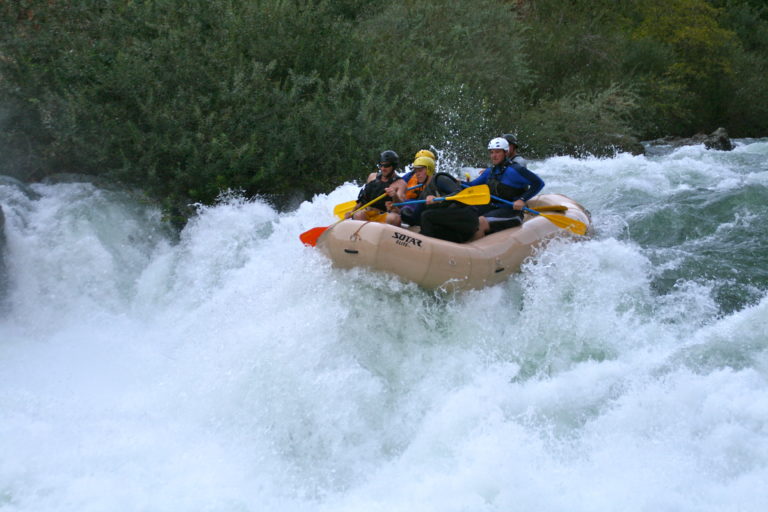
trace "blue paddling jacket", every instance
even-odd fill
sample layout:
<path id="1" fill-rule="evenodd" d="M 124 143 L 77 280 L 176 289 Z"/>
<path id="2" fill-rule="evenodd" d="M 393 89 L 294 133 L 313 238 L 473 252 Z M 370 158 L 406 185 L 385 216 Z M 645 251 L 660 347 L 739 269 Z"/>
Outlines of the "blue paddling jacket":
<path id="1" fill-rule="evenodd" d="M 498 165 L 489 167 L 479 176 L 470 182 L 468 186 L 488 184 L 491 195 L 499 197 L 508 201 L 513 201 L 520 199 L 527 201 L 538 194 L 543 188 L 545 184 L 540 177 L 525 167 L 513 162 L 506 160 Z M 502 203 L 498 206 L 509 206 Z"/>

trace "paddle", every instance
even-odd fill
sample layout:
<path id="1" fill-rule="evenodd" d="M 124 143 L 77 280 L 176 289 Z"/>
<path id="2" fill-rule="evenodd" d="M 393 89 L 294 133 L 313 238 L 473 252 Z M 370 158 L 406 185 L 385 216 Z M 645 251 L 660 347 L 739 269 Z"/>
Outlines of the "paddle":
<path id="1" fill-rule="evenodd" d="M 563 215 L 551 214 L 544 214 L 532 209 L 523 206 L 523 210 L 535 215 L 542 216 L 560 228 L 566 229 L 578 235 L 585 235 L 587 230 L 587 226 L 581 222 Z M 490 196 L 493 200 L 512 205 L 515 203 L 500 198 L 492 195 Z M 475 187 L 469 187 L 464 190 L 468 190 Z M 541 211 L 548 207 L 542 207 Z"/>
<path id="2" fill-rule="evenodd" d="M 301 234 L 300 239 L 305 245 L 316 246 L 317 241 L 322 234 L 328 229 L 345 220 L 344 217 L 336 222 L 329 226 L 323 227 L 315 227 Z M 362 206 L 351 212 L 354 213 L 359 211 L 375 203 L 385 197 L 388 194 L 384 193 Z"/>
<path id="3" fill-rule="evenodd" d="M 333 212 L 336 217 L 340 219 L 345 217 L 347 213 L 351 212 L 354 208 L 358 201 L 355 200 L 342 203 L 335 206 Z M 409 191 L 414 189 L 423 187 L 425 185 L 423 183 L 408 188 L 405 190 Z"/>
<path id="4" fill-rule="evenodd" d="M 356 199 L 345 203 L 341 203 L 335 206 L 333 211 L 334 215 L 338 218 L 344 218 L 346 214 L 354 210 L 355 206 L 357 203 Z"/>
<path id="5" fill-rule="evenodd" d="M 545 218 L 560 228 L 566 229 L 578 235 L 585 235 L 588 227 L 583 223 L 575 219 L 573 219 L 563 215 L 553 214 L 544 214 L 532 209 L 523 206 L 523 210 L 532 214 L 544 217 Z M 514 203 L 495 196 L 491 196 L 494 200 L 513 205 Z"/>
<path id="6" fill-rule="evenodd" d="M 451 200 L 455 200 L 470 205 L 474 205 L 487 204 L 490 200 L 490 194 L 488 186 L 485 184 L 466 188 L 457 194 L 452 196 L 435 198 L 434 201 Z M 328 229 L 345 220 L 341 219 L 331 225 L 326 227 L 315 227 L 301 234 L 300 239 L 305 245 L 316 246 L 317 241 L 322 234 Z M 387 195 L 383 194 L 370 202 L 353 211 L 352 213 L 364 209 Z M 425 203 L 427 200 L 413 200 L 401 203 L 396 203 L 392 206 L 399 206 L 409 204 Z"/>
<path id="7" fill-rule="evenodd" d="M 580 221 L 568 217 L 564 215 L 552 214 L 544 214 L 532 209 L 523 206 L 523 210 L 536 215 L 541 216 L 552 222 L 552 223 L 561 228 L 566 229 L 578 235 L 585 235 L 587 231 L 587 226 Z"/>
<path id="8" fill-rule="evenodd" d="M 445 197 L 435 197 L 433 201 L 453 200 L 461 202 L 468 205 L 476 205 L 487 204 L 491 198 L 489 189 L 486 184 L 470 187 L 469 187 L 454 195 Z M 426 199 L 421 200 L 415 200 L 392 204 L 394 206 L 398 206 L 423 203 L 426 203 Z"/>

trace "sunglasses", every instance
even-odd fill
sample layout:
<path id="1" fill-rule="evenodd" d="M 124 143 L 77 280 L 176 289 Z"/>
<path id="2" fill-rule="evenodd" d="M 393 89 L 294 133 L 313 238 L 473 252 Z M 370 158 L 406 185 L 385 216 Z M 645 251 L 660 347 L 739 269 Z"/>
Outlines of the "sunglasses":
<path id="1" fill-rule="evenodd" d="M 392 167 L 394 166 L 394 164 L 387 162 L 385 163 L 379 163 L 378 166 L 379 168 Z"/>

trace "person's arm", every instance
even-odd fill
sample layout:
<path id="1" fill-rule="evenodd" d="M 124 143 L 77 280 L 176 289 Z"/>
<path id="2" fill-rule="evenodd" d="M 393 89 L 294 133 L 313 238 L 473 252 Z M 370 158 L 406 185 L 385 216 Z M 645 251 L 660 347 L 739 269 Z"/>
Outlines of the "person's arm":
<path id="1" fill-rule="evenodd" d="M 363 188 L 360 193 L 358 197 L 357 201 L 353 209 L 345 214 L 344 218 L 347 219 L 351 218 L 356 211 L 368 201 L 363 200 L 362 198 L 364 190 Z"/>
<path id="2" fill-rule="evenodd" d="M 489 176 L 488 169 L 485 169 L 480 175 L 473 180 L 468 183 L 467 182 L 467 186 L 474 186 L 487 183 L 488 177 Z"/>
<path id="3" fill-rule="evenodd" d="M 462 187 L 459 182 L 453 179 L 442 176 L 438 176 L 438 179 L 436 183 L 437 189 L 442 196 L 450 196 L 455 194 L 461 191 Z"/>
<path id="4" fill-rule="evenodd" d="M 386 188 L 385 191 L 389 197 L 390 197 L 396 202 L 404 202 L 407 200 L 406 195 L 406 182 L 401 179 L 399 179 Z"/>
<path id="5" fill-rule="evenodd" d="M 517 169 L 521 176 L 530 182 L 530 186 L 526 192 L 521 198 L 522 200 L 526 202 L 535 196 L 538 195 L 545 185 L 545 182 L 536 174 L 525 167 L 518 167 Z"/>

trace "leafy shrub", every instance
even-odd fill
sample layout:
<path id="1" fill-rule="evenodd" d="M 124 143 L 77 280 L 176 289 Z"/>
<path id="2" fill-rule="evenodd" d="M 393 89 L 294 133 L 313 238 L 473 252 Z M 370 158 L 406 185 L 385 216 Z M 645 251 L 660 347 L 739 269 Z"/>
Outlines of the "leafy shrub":
<path id="1" fill-rule="evenodd" d="M 576 92 L 555 99 L 542 101 L 537 108 L 528 110 L 521 118 L 518 130 L 521 141 L 525 142 L 527 154 L 532 157 L 539 157 L 568 154 L 582 156 L 589 155 L 602 156 L 614 154 L 617 150 L 632 149 L 636 141 L 630 135 L 629 119 L 632 112 L 638 108 L 637 96 L 631 91 L 625 90 L 616 84 L 600 92 Z"/>
<path id="2" fill-rule="evenodd" d="M 405 162 L 421 147 L 449 148 L 468 164 L 485 159 L 486 140 L 503 132 L 518 132 L 529 156 L 601 154 L 633 146 L 632 134 L 647 138 L 710 130 L 724 124 L 734 136 L 764 135 L 767 127 L 765 80 L 768 63 L 768 10 L 758 0 L 653 0 L 646 2 L 599 0 L 512 2 L 505 0 L 410 0 L 406 2 L 371 0 L 211 0 L 205 3 L 186 0 L 21 0 L 0 3 L 0 172 L 33 181 L 57 172 L 76 172 L 108 177 L 141 190 L 186 216 L 190 202 L 210 203 L 225 189 L 282 196 L 323 192 L 346 180 L 364 178 L 382 149 L 396 149 Z"/>

